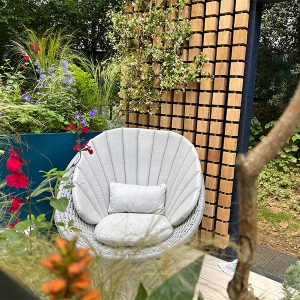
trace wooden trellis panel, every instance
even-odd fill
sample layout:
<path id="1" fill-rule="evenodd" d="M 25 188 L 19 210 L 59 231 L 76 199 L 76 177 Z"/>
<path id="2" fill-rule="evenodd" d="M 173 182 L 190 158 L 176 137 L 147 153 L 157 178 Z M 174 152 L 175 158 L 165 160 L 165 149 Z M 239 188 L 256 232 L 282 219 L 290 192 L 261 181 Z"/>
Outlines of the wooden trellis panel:
<path id="1" fill-rule="evenodd" d="M 184 15 L 191 20 L 193 34 L 183 51 L 182 57 L 184 61 L 192 61 L 194 57 L 202 52 L 206 55 L 208 62 L 204 70 L 214 78 L 204 78 L 200 83 L 192 83 L 187 86 L 186 92 L 170 92 L 164 93 L 159 112 L 155 115 L 131 113 L 127 116 L 127 123 L 129 127 L 140 127 L 172 130 L 185 136 L 194 144 L 198 152 L 201 162 L 206 184 L 206 205 L 203 219 L 200 230 L 201 238 L 205 240 L 213 240 L 215 245 L 222 248 L 228 247 L 229 237 L 228 233 L 235 167 L 235 162 L 238 140 L 240 118 L 248 31 L 250 0 L 200 0 L 191 2 L 186 6 Z"/>

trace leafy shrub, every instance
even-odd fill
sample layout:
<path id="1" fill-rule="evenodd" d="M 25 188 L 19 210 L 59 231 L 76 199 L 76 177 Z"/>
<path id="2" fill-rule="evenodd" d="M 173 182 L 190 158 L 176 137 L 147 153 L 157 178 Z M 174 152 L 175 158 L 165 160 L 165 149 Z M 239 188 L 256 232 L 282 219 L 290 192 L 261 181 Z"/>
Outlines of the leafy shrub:
<path id="1" fill-rule="evenodd" d="M 65 119 L 60 115 L 55 112 L 48 109 L 48 108 L 41 105 L 35 105 L 27 103 L 17 104 L 5 103 L 0 101 L 1 119 L 0 131 L 2 134 L 15 133 L 26 133 L 49 132 L 62 131 L 65 126 Z"/>
<path id="2" fill-rule="evenodd" d="M 300 127 L 297 132 L 289 139 L 286 145 L 283 149 L 278 155 L 274 162 L 278 169 L 285 171 L 288 171 L 290 167 L 300 167 Z M 259 120 L 255 117 L 251 120 L 250 135 L 250 140 L 249 149 L 253 148 L 259 141 L 263 140 L 268 133 L 274 126 L 277 123 L 274 121 L 272 121 L 263 126 Z"/>
<path id="3" fill-rule="evenodd" d="M 123 125 L 119 119 L 120 115 L 119 108 L 119 97 L 118 95 L 120 87 L 120 67 L 114 60 L 108 60 L 96 65 L 90 63 L 84 64 L 82 68 L 71 64 L 72 74 L 76 80 L 77 97 L 79 100 L 81 106 L 80 111 L 96 109 L 100 112 L 93 120 L 92 128 L 99 130 L 107 128 L 119 127 Z"/>
<path id="4" fill-rule="evenodd" d="M 283 288 L 285 295 L 285 300 L 299 300 L 300 298 L 300 262 L 297 262 L 296 264 L 289 267 L 285 275 L 285 277 L 283 283 Z"/>
<path id="5" fill-rule="evenodd" d="M 6 59 L 0 67 L 0 100 L 4 97 L 10 98 L 13 102 L 17 96 L 18 97 L 20 98 L 22 93 L 21 88 L 24 82 L 25 78 L 21 71 L 15 71 L 11 64 L 10 60 Z"/>
<path id="6" fill-rule="evenodd" d="M 278 169 L 278 162 L 274 161 L 268 164 L 261 172 L 259 176 L 258 187 L 259 192 L 258 195 L 258 201 L 260 204 L 264 204 L 270 199 L 281 201 L 284 200 L 287 207 L 296 211 L 300 212 L 300 208 L 298 200 L 294 196 L 295 190 L 300 183 L 299 179 L 297 175 L 299 170 L 291 167 L 288 171 L 285 171 Z"/>

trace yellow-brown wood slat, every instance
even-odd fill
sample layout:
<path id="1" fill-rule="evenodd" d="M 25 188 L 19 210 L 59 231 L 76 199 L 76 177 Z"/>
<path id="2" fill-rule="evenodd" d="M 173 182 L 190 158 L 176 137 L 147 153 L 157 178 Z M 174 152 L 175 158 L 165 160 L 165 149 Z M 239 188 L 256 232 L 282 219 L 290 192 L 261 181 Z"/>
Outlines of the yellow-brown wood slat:
<path id="1" fill-rule="evenodd" d="M 248 30 L 250 0 L 192 0 L 187 3 L 183 13 L 184 17 L 190 19 L 193 35 L 183 48 L 182 59 L 186 62 L 192 61 L 194 57 L 202 52 L 206 55 L 207 63 L 203 71 L 203 78 L 200 83 L 191 83 L 187 85 L 185 92 L 164 92 L 158 113 L 154 115 L 131 113 L 127 116 L 126 120 L 128 127 L 139 127 L 163 129 L 171 130 L 185 136 L 194 144 L 198 153 L 205 178 L 206 190 L 206 205 L 200 231 L 201 239 L 205 241 L 212 241 L 217 247 L 226 248 L 229 243 L 229 225 L 235 169 L 235 163 L 238 141 L 239 125 L 241 110 Z"/>

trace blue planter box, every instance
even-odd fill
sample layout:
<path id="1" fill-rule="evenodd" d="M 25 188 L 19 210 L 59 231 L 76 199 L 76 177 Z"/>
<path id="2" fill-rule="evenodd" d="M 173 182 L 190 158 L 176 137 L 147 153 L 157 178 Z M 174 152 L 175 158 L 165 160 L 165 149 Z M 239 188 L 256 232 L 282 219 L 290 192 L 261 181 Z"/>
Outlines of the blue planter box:
<path id="1" fill-rule="evenodd" d="M 38 186 L 43 179 L 43 175 L 40 171 L 48 171 L 53 168 L 57 168 L 59 170 L 64 170 L 76 153 L 73 149 L 73 147 L 76 143 L 77 135 L 69 133 L 43 133 L 41 134 L 24 134 L 20 135 L 22 143 L 22 147 L 26 158 L 29 162 L 30 174 L 31 175 L 29 179 L 32 190 L 33 189 Z M 49 219 L 50 215 L 51 217 L 52 209 L 48 202 L 45 201 L 36 205 L 35 210 L 36 213 L 45 213 Z M 0 182 L 4 181 L 7 174 L 6 167 L 5 168 L 6 159 L 0 159 Z M 98 135 L 101 132 L 91 132 L 91 133 L 83 135 L 86 141 Z M 28 212 L 25 206 L 21 211 L 20 218 L 25 217 Z M 0 140 L 0 149 L 8 150 L 9 146 L 4 149 Z M 10 141 L 13 143 L 15 137 L 11 136 Z"/>

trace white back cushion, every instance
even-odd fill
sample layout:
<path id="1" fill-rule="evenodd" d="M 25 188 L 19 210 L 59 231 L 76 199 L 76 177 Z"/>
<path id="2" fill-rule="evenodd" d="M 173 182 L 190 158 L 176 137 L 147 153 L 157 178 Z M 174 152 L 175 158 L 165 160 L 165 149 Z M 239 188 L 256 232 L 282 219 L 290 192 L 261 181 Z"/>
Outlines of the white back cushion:
<path id="1" fill-rule="evenodd" d="M 122 213 L 126 212 L 133 213 L 164 214 L 164 208 L 166 189 L 166 185 L 162 184 L 158 186 L 146 186 L 136 185 L 117 183 L 112 182 L 110 185 L 110 202 L 108 210 L 108 214 L 117 213 Z"/>
<path id="2" fill-rule="evenodd" d="M 186 138 L 173 132 L 131 128 L 119 128 L 103 132 L 103 133 L 90 140 L 89 144 L 95 152 L 91 155 L 86 152 L 82 152 L 82 157 L 75 169 L 73 194 L 74 204 L 79 215 L 86 223 L 96 224 L 108 214 L 109 198 L 109 183 L 113 182 L 149 186 L 159 185 L 165 183 L 167 187 L 166 191 L 165 214 L 174 227 L 184 221 L 196 205 L 199 198 L 202 178 L 202 174 L 199 159 L 195 148 Z"/>

